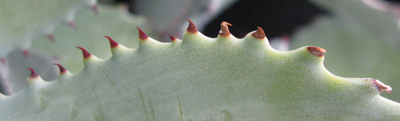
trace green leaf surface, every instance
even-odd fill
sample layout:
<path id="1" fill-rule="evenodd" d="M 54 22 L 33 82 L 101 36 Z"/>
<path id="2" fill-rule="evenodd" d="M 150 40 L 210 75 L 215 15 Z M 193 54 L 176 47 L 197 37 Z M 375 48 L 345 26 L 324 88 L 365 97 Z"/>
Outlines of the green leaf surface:
<path id="1" fill-rule="evenodd" d="M 16 50 L 11 51 L 9 55 L 6 57 L 5 62 L 6 66 L 2 72 L 5 72 L 4 78 L 0 81 L 4 81 L 8 83 L 7 84 L 5 88 L 9 88 L 9 89 L 7 93 L 9 94 L 16 93 L 27 88 L 28 86 L 27 82 L 26 81 L 26 76 L 30 74 L 30 70 L 29 72 L 28 68 L 32 68 L 35 69 L 38 74 L 44 79 L 48 80 L 52 80 L 57 79 L 59 73 L 57 73 L 58 68 L 56 68 L 53 64 L 57 62 L 55 59 L 50 56 L 44 55 L 41 53 L 37 52 L 33 50 L 29 50 L 29 55 L 27 55 L 23 54 L 23 50 L 18 49 L 14 49 Z"/>
<path id="2" fill-rule="evenodd" d="M 30 72 L 26 68 L 34 68 L 45 80 L 53 80 L 59 75 L 55 71 L 54 63 L 60 63 L 73 72 L 76 72 L 83 69 L 83 65 L 79 49 L 75 46 L 82 46 L 89 50 L 94 54 L 99 54 L 103 58 L 107 58 L 111 56 L 109 50 L 103 48 L 109 48 L 109 43 L 104 35 L 112 36 L 116 41 L 133 48 L 138 48 L 137 40 L 129 38 L 137 38 L 137 30 L 135 26 L 146 25 L 143 24 L 145 20 L 141 17 L 130 15 L 124 6 L 111 6 L 99 5 L 99 14 L 97 15 L 89 10 L 80 10 L 76 15 L 75 23 L 78 28 L 72 29 L 66 26 L 60 26 L 56 28 L 54 34 L 55 40 L 54 42 L 45 37 L 40 37 L 34 40 L 31 48 L 27 51 L 29 55 L 24 55 L 21 49 L 16 49 L 9 54 L 5 59 L 8 66 L 2 70 L 4 76 L 1 81 L 5 82 L 4 89 L 10 88 L 2 93 L 8 94 L 15 93 L 27 88 L 26 77 Z M 146 31 L 149 28 L 145 28 Z"/>
<path id="3" fill-rule="evenodd" d="M 95 54 L 103 58 L 111 57 L 109 50 L 104 48 L 109 48 L 109 43 L 104 36 L 109 36 L 118 42 L 132 48 L 138 48 L 137 40 L 131 38 L 138 38 L 136 26 L 139 26 L 145 30 L 150 30 L 150 26 L 145 24 L 145 20 L 144 17 L 130 15 L 127 10 L 126 6 L 109 6 L 98 4 L 99 12 L 98 16 L 89 10 L 82 10 L 77 13 L 75 21 L 77 28 L 75 29 L 65 26 L 60 26 L 56 28 L 54 34 L 55 42 L 50 41 L 44 37 L 36 39 L 32 45 L 32 49 L 33 49 L 48 55 L 53 55 L 58 57 L 60 63 L 71 70 L 73 73 L 83 69 L 83 65 L 79 49 L 75 48 L 78 46 L 83 47 Z"/>
<path id="4" fill-rule="evenodd" d="M 378 78 L 383 82 L 394 87 L 392 94 L 383 94 L 383 96 L 396 101 L 400 101 L 400 90 L 396 88 L 400 87 L 399 74 L 400 61 L 399 46 L 400 30 L 395 17 L 389 13 L 382 11 L 378 11 L 370 7 L 365 5 L 360 1 L 347 0 L 321 1 L 316 0 L 315 2 L 331 10 L 331 17 L 321 17 L 311 25 L 303 28 L 293 37 L 292 48 L 296 48 L 305 45 L 310 45 L 324 47 L 327 51 L 325 65 L 333 73 L 347 77 L 365 77 Z"/>
<path id="5" fill-rule="evenodd" d="M 0 0 L 0 39 L 0 57 L 4 57 L 12 50 L 17 47 L 17 48 L 28 49 L 33 39 L 37 37 L 42 35 L 51 34 L 56 26 L 63 22 L 66 23 L 73 22 L 74 13 L 84 6 L 88 7 L 92 7 L 96 5 L 96 0 Z"/>
<path id="6" fill-rule="evenodd" d="M 400 120 L 400 104 L 381 97 L 378 90 L 383 88 L 375 79 L 367 78 L 345 78 L 336 76 L 327 71 L 323 65 L 323 49 L 316 47 L 303 47 L 290 51 L 279 51 L 272 49 L 267 40 L 259 30 L 255 33 L 249 34 L 243 39 L 237 39 L 232 36 L 220 36 L 216 39 L 204 37 L 200 32 L 194 33 L 186 32 L 182 40 L 176 40 L 171 43 L 160 43 L 150 38 L 139 40 L 139 49 L 127 49 L 120 45 L 112 49 L 113 57 L 106 59 L 99 59 L 93 55 L 84 59 L 85 68 L 80 72 L 72 74 L 68 72 L 63 73 L 58 80 L 51 82 L 45 82 L 39 77 L 28 77 L 29 88 L 12 96 L 4 96 L 0 98 L 0 116 L 6 120 L 158 120 L 314 120 Z M 261 37 L 256 39 L 255 35 Z"/>

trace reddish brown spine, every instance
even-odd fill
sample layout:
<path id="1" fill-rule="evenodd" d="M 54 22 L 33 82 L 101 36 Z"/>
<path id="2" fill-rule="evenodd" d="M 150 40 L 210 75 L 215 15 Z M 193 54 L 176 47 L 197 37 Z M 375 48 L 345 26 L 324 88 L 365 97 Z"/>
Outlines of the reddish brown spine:
<path id="1" fill-rule="evenodd" d="M 112 39 L 112 38 L 108 36 L 104 36 L 109 40 L 111 48 L 116 48 L 119 44 Z"/>
<path id="2" fill-rule="evenodd" d="M 311 46 L 312 47 L 307 47 L 307 50 L 313 54 L 314 55 L 320 57 L 324 56 L 324 53 L 327 51 L 324 49 L 319 47 Z"/>
<path id="3" fill-rule="evenodd" d="M 91 55 L 87 50 L 81 47 L 76 47 L 82 50 L 83 55 L 84 59 L 88 59 Z"/>
<path id="4" fill-rule="evenodd" d="M 47 37 L 50 41 L 55 42 L 55 39 L 53 34 L 48 34 Z"/>
<path id="5" fill-rule="evenodd" d="M 68 22 L 68 26 L 74 29 L 77 29 L 78 28 L 75 23 L 74 21 L 70 21 L 72 22 Z"/>
<path id="6" fill-rule="evenodd" d="M 228 26 L 232 26 L 233 25 L 227 22 L 223 21 L 221 24 L 221 28 L 219 34 L 219 35 L 224 36 L 229 36 L 231 34 L 229 30 Z"/>
<path id="7" fill-rule="evenodd" d="M 54 63 L 54 65 L 57 65 L 60 71 L 60 74 L 64 74 L 67 70 L 61 65 L 57 63 Z"/>
<path id="8" fill-rule="evenodd" d="M 145 34 L 141 28 L 137 27 L 137 28 L 139 31 L 139 39 L 142 40 L 146 40 L 148 37 L 149 36 Z"/>
<path id="9" fill-rule="evenodd" d="M 255 31 L 252 35 L 257 38 L 260 39 L 264 39 L 266 36 L 262 28 L 261 27 L 257 27 L 258 29 L 257 28 L 256 33 Z"/>
<path id="10" fill-rule="evenodd" d="M 37 78 L 38 76 L 34 70 L 35 69 L 29 68 L 27 69 L 31 71 L 30 79 L 31 78 Z"/>
<path id="11" fill-rule="evenodd" d="M 189 33 L 194 33 L 198 32 L 197 28 L 194 24 L 190 19 L 186 19 L 190 22 L 189 23 L 187 30 Z"/>
<path id="12" fill-rule="evenodd" d="M 29 50 L 25 49 L 24 51 L 23 49 L 23 54 L 28 57 L 30 57 Z"/>
<path id="13" fill-rule="evenodd" d="M 173 36 L 169 33 L 167 33 L 169 36 L 172 42 L 173 40 L 173 42 L 176 41 L 176 37 Z"/>
<path id="14" fill-rule="evenodd" d="M 2 64 L 5 65 L 6 65 L 6 59 L 4 58 L 2 58 L 1 61 Z"/>
<path id="15" fill-rule="evenodd" d="M 91 9 L 94 13 L 98 15 L 99 13 L 98 7 L 99 6 L 95 5 L 91 7 Z"/>
<path id="16" fill-rule="evenodd" d="M 386 85 L 380 81 L 375 79 L 372 79 L 372 82 L 377 86 L 378 90 L 380 93 L 384 91 L 389 92 L 387 93 L 391 93 L 392 89 L 389 85 Z"/>

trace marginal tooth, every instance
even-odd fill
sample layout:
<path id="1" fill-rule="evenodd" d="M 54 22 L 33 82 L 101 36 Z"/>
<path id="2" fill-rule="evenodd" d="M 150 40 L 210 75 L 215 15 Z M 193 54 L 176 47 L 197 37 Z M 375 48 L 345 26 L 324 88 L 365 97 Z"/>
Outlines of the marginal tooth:
<path id="1" fill-rule="evenodd" d="M 81 50 L 83 54 L 83 56 L 85 60 L 90 58 L 92 55 L 85 49 L 81 47 L 76 47 L 80 49 L 81 49 Z"/>
<path id="2" fill-rule="evenodd" d="M 215 44 L 213 43 L 217 40 L 215 38 L 211 38 L 204 35 L 200 32 L 199 33 L 196 27 L 191 20 L 187 19 L 189 21 L 189 25 L 186 31 L 184 33 L 181 42 L 178 42 L 182 44 L 179 44 L 185 47 L 183 48 L 195 48 L 203 46 L 204 47 L 210 47 L 210 45 Z"/>
<path id="3" fill-rule="evenodd" d="M 223 21 L 221 24 L 221 28 L 219 32 L 219 35 L 222 36 L 229 36 L 231 34 L 229 30 L 228 26 L 232 26 L 233 25 L 227 22 Z"/>
<path id="4" fill-rule="evenodd" d="M 156 40 L 152 38 L 145 34 L 143 30 L 141 28 L 137 27 L 137 28 L 139 31 L 139 46 L 137 50 L 142 51 L 142 50 L 146 50 L 146 48 L 150 49 L 153 48 L 160 48 L 162 46 L 167 47 L 163 45 L 168 45 L 168 43 L 163 43 Z"/>
<path id="5" fill-rule="evenodd" d="M 23 55 L 27 56 L 25 57 L 30 57 L 29 50 L 25 49 L 24 51 L 23 49 Z"/>
<path id="6" fill-rule="evenodd" d="M 253 34 L 252 32 L 252 36 L 254 36 L 256 38 L 261 39 L 265 39 L 266 36 L 262 28 L 260 27 L 256 27 L 258 28 Z"/>
<path id="7" fill-rule="evenodd" d="M 137 27 L 137 28 L 139 31 L 139 39 L 142 41 L 146 41 L 148 39 L 148 35 L 146 33 L 145 34 L 141 28 Z"/>
<path id="8" fill-rule="evenodd" d="M 92 6 L 90 8 L 97 16 L 99 14 L 98 5 L 97 4 Z"/>
<path id="9" fill-rule="evenodd" d="M 74 27 L 70 25 L 72 24 L 73 26 L 74 24 L 74 16 L 76 11 L 71 11 L 67 13 L 67 14 L 63 19 L 64 24 L 66 24 L 72 28 Z"/>
<path id="10" fill-rule="evenodd" d="M 60 75 L 63 75 L 72 74 L 61 65 L 57 63 L 54 63 L 54 65 L 57 65 L 60 71 Z"/>
<path id="11" fill-rule="evenodd" d="M 109 40 L 110 44 L 112 53 L 114 56 L 120 54 L 122 54 L 133 51 L 133 49 L 128 48 L 120 44 L 119 44 L 112 39 L 112 38 L 108 36 L 104 36 Z"/>
<path id="12" fill-rule="evenodd" d="M 35 69 L 29 68 L 27 69 L 31 71 L 31 75 L 27 78 L 34 79 L 39 77 L 35 71 L 33 70 Z"/>
<path id="13" fill-rule="evenodd" d="M 98 13 L 98 9 L 97 0 L 86 0 L 84 1 L 86 5 L 85 7 L 91 8 L 89 9 L 94 12 L 94 13 L 98 15 L 99 11 Z"/>
<path id="14" fill-rule="evenodd" d="M 387 93 L 391 93 L 392 89 L 390 86 L 385 84 L 378 80 L 374 79 L 372 79 L 372 81 L 376 86 L 378 91 L 381 93 L 384 91 L 389 92 Z"/>
<path id="15" fill-rule="evenodd" d="M 257 51 L 254 53 L 257 53 L 261 55 L 266 51 L 264 50 L 273 51 L 277 51 L 271 47 L 269 42 L 265 35 L 265 34 L 262 28 L 260 27 L 256 27 L 259 28 L 255 31 L 248 33 L 243 40 L 243 45 L 240 46 L 244 46 L 242 47 L 247 48 L 248 50 Z"/>
<path id="16" fill-rule="evenodd" d="M 167 33 L 169 36 L 172 42 L 175 42 L 177 40 L 176 37 L 175 37 L 169 33 Z"/>
<path id="17" fill-rule="evenodd" d="M 60 73 L 61 74 L 63 74 L 67 72 L 67 71 L 64 67 L 57 63 L 53 64 L 56 65 L 59 67 Z"/>
<path id="18" fill-rule="evenodd" d="M 1 64 L 6 65 L 6 59 L 5 58 L 1 58 Z"/>
<path id="19" fill-rule="evenodd" d="M 91 54 L 85 49 L 81 47 L 76 47 L 80 49 L 81 49 L 81 50 L 83 54 L 85 67 L 87 67 L 87 66 L 91 64 L 89 63 L 93 63 L 95 62 L 103 60 L 101 59 L 100 59 L 97 57 Z"/>
<path id="20" fill-rule="evenodd" d="M 188 29 L 187 27 L 187 32 L 192 33 L 197 33 L 198 32 L 197 28 L 194 24 L 190 19 L 186 19 L 189 21 Z"/>
<path id="21" fill-rule="evenodd" d="M 55 39 L 53 34 L 48 34 L 47 37 L 50 41 L 55 42 Z"/>
<path id="22" fill-rule="evenodd" d="M 74 21 L 70 21 L 69 23 L 68 21 L 68 26 L 72 28 L 73 29 L 77 29 L 76 23 Z"/>
<path id="23" fill-rule="evenodd" d="M 54 30 L 58 24 L 53 24 L 55 25 L 51 25 L 47 28 L 43 29 L 42 36 L 49 40 L 50 41 L 55 42 L 54 31 Z"/>
<path id="24" fill-rule="evenodd" d="M 112 49 L 116 48 L 119 44 L 112 39 L 112 38 L 108 36 L 104 36 L 107 38 L 108 38 L 108 39 L 110 43 L 110 45 Z"/>
<path id="25" fill-rule="evenodd" d="M 319 57 L 323 57 L 325 52 L 326 52 L 326 50 L 322 48 L 313 46 L 309 46 L 311 47 L 307 47 L 307 50 L 313 54 L 314 55 Z"/>
<path id="26" fill-rule="evenodd" d="M 49 83 L 47 82 L 46 82 L 38 75 L 37 74 L 34 70 L 35 69 L 29 68 L 27 69 L 31 71 L 31 75 L 27 78 L 27 82 L 30 88 L 36 90 L 37 90 L 45 86 L 47 86 L 45 85 Z"/>
<path id="27" fill-rule="evenodd" d="M 172 41 L 171 44 L 172 46 L 176 46 L 179 45 L 180 47 L 182 40 L 179 39 L 172 35 L 173 34 L 168 33 L 167 34 L 171 40 Z"/>

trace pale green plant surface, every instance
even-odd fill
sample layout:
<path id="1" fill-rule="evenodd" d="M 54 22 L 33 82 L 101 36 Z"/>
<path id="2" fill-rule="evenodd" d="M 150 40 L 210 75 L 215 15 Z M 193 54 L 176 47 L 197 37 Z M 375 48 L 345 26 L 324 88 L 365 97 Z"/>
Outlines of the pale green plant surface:
<path id="1" fill-rule="evenodd" d="M 99 4 L 98 6 L 99 10 L 98 16 L 89 10 L 82 10 L 76 13 L 76 17 L 75 21 L 77 28 L 75 29 L 65 26 L 60 26 L 55 29 L 54 34 L 55 42 L 50 42 L 46 37 L 38 38 L 32 44 L 31 48 L 48 55 L 53 55 L 57 57 L 59 62 L 71 71 L 76 72 L 83 69 L 83 65 L 79 49 L 75 49 L 77 45 L 83 47 L 95 54 L 99 54 L 101 58 L 107 58 L 111 57 L 111 53 L 107 49 L 103 49 L 109 47 L 109 42 L 106 41 L 105 35 L 113 37 L 114 40 L 131 48 L 138 48 L 137 40 L 132 38 L 138 38 L 136 26 L 144 26 L 143 30 L 150 30 L 151 26 L 144 24 L 146 23 L 144 18 L 139 16 L 134 16 L 129 14 L 126 7 L 121 5 L 119 6 L 107 6 Z"/>
<path id="2" fill-rule="evenodd" d="M 36 38 L 46 36 L 51 40 L 53 37 L 53 30 L 60 24 L 64 24 L 71 27 L 75 27 L 74 22 L 74 15 L 79 9 L 84 8 L 93 10 L 95 13 L 97 10 L 97 4 L 96 0 L 27 0 L 29 1 L 21 0 L 0 0 L 0 53 L 0 58 L 8 63 L 0 64 L 0 71 L 1 75 L 0 80 L 2 93 L 11 94 L 13 89 L 10 88 L 13 87 L 15 91 L 26 87 L 26 83 L 22 80 L 20 80 L 23 73 L 28 72 L 25 68 L 23 72 L 19 70 L 26 65 L 34 65 L 32 66 L 47 65 L 42 68 L 48 68 L 48 62 L 55 62 L 48 55 L 40 55 L 36 56 L 37 52 L 32 52 L 34 57 L 30 58 L 16 59 L 14 58 L 21 58 L 20 54 L 13 53 L 10 51 L 20 51 L 22 48 L 24 55 L 29 56 L 29 51 L 28 51 L 32 41 Z M 20 82 L 11 82 L 8 84 L 10 78 L 13 80 L 17 80 Z M 48 69 L 46 70 L 37 70 L 41 73 L 47 71 L 51 71 Z M 14 85 L 17 84 L 21 84 L 24 83 L 23 85 Z M 47 75 L 43 76 L 47 78 Z"/>
<path id="3" fill-rule="evenodd" d="M 345 78 L 336 76 L 327 71 L 323 65 L 323 49 L 315 47 L 303 47 L 290 51 L 279 51 L 272 49 L 260 29 L 255 36 L 253 32 L 242 39 L 237 39 L 230 35 L 226 36 L 220 36 L 216 39 L 205 37 L 200 32 L 192 33 L 187 31 L 184 35 L 183 40 L 176 40 L 171 43 L 161 43 L 149 38 L 140 40 L 138 49 L 131 49 L 125 48 L 120 45 L 112 49 L 113 57 L 106 59 L 99 59 L 92 55 L 84 59 L 85 67 L 82 71 L 72 74 L 68 72 L 63 73 L 58 80 L 51 82 L 45 82 L 39 77 L 32 76 L 28 78 L 29 88 L 13 96 L 0 98 L 1 118 L 8 120 L 48 120 L 52 119 L 67 120 L 221 120 L 367 120 L 395 120 L 400 118 L 400 104 L 381 97 L 378 90 L 383 91 L 384 87 L 370 78 Z M 261 35 L 261 39 L 254 37 Z"/>
<path id="4" fill-rule="evenodd" d="M 5 91 L 7 95 L 12 95 L 10 94 L 16 93 L 27 88 L 28 86 L 27 87 L 26 77 L 21 75 L 30 75 L 30 71 L 26 69 L 28 68 L 34 68 L 36 69 L 38 74 L 42 75 L 42 78 L 48 80 L 52 80 L 57 79 L 59 75 L 60 74 L 55 71 L 59 70 L 55 67 L 54 67 L 53 63 L 57 63 L 57 61 L 53 58 L 47 55 L 37 52 L 33 50 L 29 50 L 30 54 L 28 58 L 27 56 L 23 54 L 23 50 L 18 49 L 14 49 L 16 50 L 11 51 L 9 55 L 5 60 L 5 65 L 7 66 L 2 72 L 7 74 L 2 75 L 3 77 L 2 81 L 6 81 L 8 85 L 9 88 L 4 88 L 6 89 L 2 91 Z"/>
<path id="5" fill-rule="evenodd" d="M 327 71 L 323 64 L 323 49 L 315 47 L 303 47 L 290 51 L 278 51 L 271 48 L 266 37 L 254 38 L 253 32 L 242 39 L 237 39 L 230 35 L 216 38 L 208 38 L 198 32 L 194 33 L 186 32 L 182 40 L 176 40 L 171 43 L 161 43 L 149 38 L 140 40 L 135 37 L 128 37 L 110 32 L 106 34 L 117 41 L 128 45 L 131 49 L 119 45 L 109 51 L 109 46 L 102 46 L 108 43 L 101 33 L 106 31 L 94 32 L 90 41 L 104 43 L 100 46 L 91 48 L 90 43 L 76 44 L 85 48 L 104 59 L 99 59 L 93 55 L 82 60 L 85 66 L 83 70 L 72 74 L 68 72 L 63 72 L 57 80 L 47 82 L 34 75 L 28 78 L 28 88 L 14 95 L 8 96 L 0 95 L 0 117 L 5 120 L 389 120 L 400 120 L 400 104 L 379 96 L 380 91 L 391 91 L 388 87 L 371 78 L 345 78 L 336 76 Z M 59 27 L 55 32 L 56 47 L 49 50 L 74 50 L 60 55 L 74 55 L 69 58 L 78 58 L 77 50 L 72 44 L 82 40 L 77 37 L 75 42 L 65 43 L 63 38 L 91 35 L 93 30 L 101 30 L 111 27 L 105 26 L 100 29 L 84 22 L 80 25 L 77 17 L 78 30 L 68 32 L 71 36 L 59 34 L 57 32 L 65 32 L 63 27 Z M 82 14 L 82 17 L 96 17 L 92 14 Z M 124 40 L 133 42 L 130 47 Z M 71 66 L 66 69 L 80 68 Z M 63 47 L 59 45 L 72 46 L 73 47 Z M 128 29 L 135 28 L 129 25 Z M 111 52 L 113 57 L 108 58 Z M 64 61 L 67 66 L 69 61 Z M 334 50 L 328 50 L 328 54 Z M 368 53 L 368 49 L 362 52 Z M 102 14 L 98 14 L 100 19 Z"/>
<path id="6" fill-rule="evenodd" d="M 57 26 L 54 32 L 54 37 L 55 41 L 51 41 L 46 37 L 40 37 L 35 39 L 30 50 L 28 50 L 29 55 L 23 55 L 23 53 L 20 49 L 16 49 L 13 51 L 5 58 L 7 66 L 3 71 L 3 76 L 2 81 L 7 82 L 9 88 L 3 91 L 7 94 L 15 93 L 26 88 L 27 86 L 26 77 L 20 75 L 27 75 L 31 72 L 26 68 L 35 68 L 42 77 L 47 80 L 55 80 L 59 73 L 54 73 L 55 68 L 52 63 L 59 63 L 63 65 L 73 72 L 76 72 L 83 69 L 83 65 L 79 49 L 74 48 L 77 46 L 82 46 L 89 50 L 94 54 L 98 54 L 103 58 L 107 58 L 111 56 L 111 54 L 107 49 L 103 49 L 109 47 L 109 42 L 105 41 L 104 33 L 113 37 L 116 41 L 133 48 L 137 48 L 137 40 L 132 38 L 137 38 L 137 30 L 135 26 L 144 25 L 149 27 L 144 29 L 147 30 L 151 27 L 147 26 L 143 17 L 133 16 L 128 13 L 125 6 L 112 6 L 98 5 L 99 10 L 99 14 L 95 14 L 90 9 L 82 10 L 76 13 L 75 23 L 77 27 L 75 30 L 67 26 Z"/>
<path id="7" fill-rule="evenodd" d="M 336 0 L 334 1 L 314 1 L 317 3 L 324 6 L 332 11 L 332 17 L 321 17 L 313 24 L 300 30 L 293 38 L 292 44 L 292 48 L 296 48 L 305 45 L 312 45 L 324 47 L 328 51 L 325 65 L 333 73 L 347 77 L 366 77 L 377 78 L 381 80 L 385 83 L 392 86 L 394 89 L 392 94 L 384 94 L 383 96 L 396 101 L 400 101 L 400 90 L 396 89 L 400 86 L 398 70 L 400 66 L 398 62 L 400 62 L 399 47 L 400 30 L 395 17 L 389 13 L 382 11 L 378 11 L 363 4 L 361 1 Z"/>
<path id="8" fill-rule="evenodd" d="M 42 35 L 51 34 L 53 30 L 56 26 L 62 22 L 68 23 L 69 22 L 73 22 L 73 17 L 75 12 L 79 9 L 85 6 L 89 8 L 96 5 L 96 0 L 0 0 L 0 9 L 1 7 L 0 15 L 1 19 L 0 24 L 0 46 L 1 50 L 0 53 L 0 57 L 4 57 L 12 50 L 17 47 L 17 48 L 28 49 L 30 45 L 32 40 L 37 37 Z"/>

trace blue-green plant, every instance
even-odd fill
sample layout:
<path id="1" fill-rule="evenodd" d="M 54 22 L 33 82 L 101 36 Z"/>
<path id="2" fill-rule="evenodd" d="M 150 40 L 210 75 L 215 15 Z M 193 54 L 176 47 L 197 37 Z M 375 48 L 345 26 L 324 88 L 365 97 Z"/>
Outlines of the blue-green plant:
<path id="1" fill-rule="evenodd" d="M 58 67 L 60 74 L 57 80 L 44 80 L 35 72 L 36 68 L 28 68 L 31 72 L 27 79 L 28 87 L 10 96 L 0 95 L 0 116 L 4 120 L 210 120 L 352 120 L 400 120 L 400 104 L 380 96 L 383 91 L 391 92 L 393 88 L 374 78 L 348 78 L 337 76 L 329 72 L 323 65 L 325 49 L 313 46 L 306 46 L 290 51 L 279 51 L 272 48 L 262 29 L 258 27 L 256 31 L 250 32 L 245 38 L 239 39 L 230 34 L 227 22 L 222 22 L 219 36 L 215 38 L 210 38 L 201 34 L 189 19 L 189 25 L 181 40 L 171 35 L 171 43 L 161 43 L 149 37 L 139 28 L 139 36 L 129 39 L 136 42 L 137 48 L 133 47 L 129 48 L 117 43 L 112 34 L 101 41 L 109 41 L 110 46 L 102 49 L 111 51 L 100 51 L 95 55 L 104 55 L 111 53 L 111 57 L 99 58 L 84 49 L 91 45 L 81 45 L 78 49 L 82 51 L 84 68 L 80 71 L 71 73 L 60 64 L 56 63 L 53 67 Z"/>
<path id="2" fill-rule="evenodd" d="M 378 11 L 368 6 L 364 5 L 361 1 L 345 0 L 326 1 L 318 0 L 313 0 L 313 2 L 331 11 L 330 16 L 322 16 L 315 21 L 314 23 L 299 30 L 292 39 L 291 44 L 292 49 L 307 45 L 312 45 L 324 47 L 328 51 L 325 65 L 333 73 L 347 77 L 367 77 L 378 78 L 395 88 L 400 87 L 399 76 L 398 71 L 400 66 L 398 62 L 400 61 L 399 47 L 400 29 L 398 25 L 398 18 L 387 12 L 382 11 Z M 386 98 L 400 102 L 400 90 L 395 89 L 392 94 L 383 94 Z"/>

